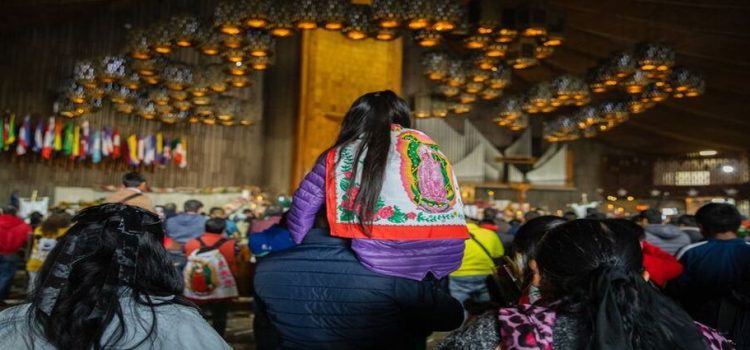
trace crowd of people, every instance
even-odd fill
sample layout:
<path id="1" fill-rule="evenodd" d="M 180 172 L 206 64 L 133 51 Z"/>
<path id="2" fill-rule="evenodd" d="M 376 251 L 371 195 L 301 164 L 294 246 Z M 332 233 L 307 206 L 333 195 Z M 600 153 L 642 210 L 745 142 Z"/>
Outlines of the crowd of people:
<path id="1" fill-rule="evenodd" d="M 136 172 L 123 176 L 123 188 L 106 199 L 105 204 L 87 208 L 75 214 L 54 211 L 46 218 L 26 223 L 13 207 L 4 208 L 0 220 L 0 300 L 4 300 L 16 270 L 24 261 L 17 252 L 30 247 L 26 266 L 29 282 L 27 302 L 0 311 L 0 348 L 85 349 L 222 349 L 230 348 L 223 336 L 244 276 L 240 263 L 251 251 L 257 261 L 253 284 L 253 331 L 257 349 L 424 349 L 431 332 L 451 332 L 438 344 L 440 349 L 750 349 L 750 243 L 737 235 L 743 217 L 732 204 L 708 203 L 691 216 L 674 217 L 667 224 L 661 212 L 651 208 L 630 219 L 615 219 L 594 213 L 583 219 L 570 212 L 561 217 L 529 212 L 521 219 L 506 223 L 493 208 L 485 208 L 481 218 L 465 217 L 455 175 L 439 147 L 426 135 L 411 128 L 409 107 L 390 90 L 360 96 L 345 116 L 339 136 L 333 147 L 322 153 L 297 190 L 288 212 L 248 235 L 247 242 L 237 239 L 239 228 L 222 207 L 205 210 L 199 200 L 187 200 L 179 214 L 175 205 L 153 206 L 144 178 Z"/>

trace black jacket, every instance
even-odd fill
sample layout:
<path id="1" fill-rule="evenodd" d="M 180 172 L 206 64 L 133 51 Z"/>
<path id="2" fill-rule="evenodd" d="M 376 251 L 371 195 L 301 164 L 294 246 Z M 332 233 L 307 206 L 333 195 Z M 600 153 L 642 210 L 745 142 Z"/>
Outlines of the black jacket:
<path id="1" fill-rule="evenodd" d="M 269 318 L 282 337 L 282 348 L 327 349 L 391 349 L 414 348 L 415 340 L 434 331 L 448 331 L 460 327 L 463 317 L 462 306 L 433 280 L 417 281 L 383 275 L 371 271 L 362 266 L 348 246 L 348 240 L 331 237 L 326 230 L 312 229 L 298 247 L 266 256 L 259 263 L 254 280 L 258 306 Z"/>

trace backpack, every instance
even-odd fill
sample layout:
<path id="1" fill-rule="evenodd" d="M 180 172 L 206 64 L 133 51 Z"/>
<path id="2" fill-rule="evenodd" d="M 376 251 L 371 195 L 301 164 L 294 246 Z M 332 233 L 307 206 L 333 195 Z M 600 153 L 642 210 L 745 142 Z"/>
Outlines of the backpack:
<path id="1" fill-rule="evenodd" d="M 211 246 L 207 246 L 199 237 L 200 248 L 193 251 L 187 258 L 187 263 L 184 269 L 183 274 L 185 285 L 184 296 L 190 299 L 201 300 L 212 300 L 233 298 L 238 296 L 238 292 L 235 279 L 230 269 L 226 260 L 219 250 L 222 245 L 228 241 L 225 237 L 221 239 Z"/>

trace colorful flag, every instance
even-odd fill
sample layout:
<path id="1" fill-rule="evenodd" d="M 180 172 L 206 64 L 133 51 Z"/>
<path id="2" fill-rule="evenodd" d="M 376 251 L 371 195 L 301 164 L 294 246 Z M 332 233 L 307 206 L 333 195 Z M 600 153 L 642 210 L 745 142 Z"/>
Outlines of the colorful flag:
<path id="1" fill-rule="evenodd" d="M 65 126 L 65 129 L 63 134 L 62 147 L 63 154 L 66 156 L 73 156 L 74 134 L 74 130 L 75 128 L 72 122 L 68 122 Z"/>
<path id="2" fill-rule="evenodd" d="M 154 163 L 156 159 L 156 136 L 152 134 L 146 137 L 144 141 L 145 145 L 144 146 L 144 157 L 143 161 L 145 165 L 150 165 Z"/>
<path id="3" fill-rule="evenodd" d="M 31 123 L 30 116 L 25 116 L 21 125 L 18 131 L 18 139 L 16 145 L 16 154 L 20 156 L 26 154 L 29 148 L 31 140 Z"/>
<path id="4" fill-rule="evenodd" d="M 73 135 L 72 146 L 71 159 L 76 159 L 80 154 L 80 142 L 81 130 L 80 126 L 76 125 L 75 125 L 73 129 Z"/>
<path id="5" fill-rule="evenodd" d="M 48 125 L 45 131 L 41 155 L 43 159 L 51 159 L 55 144 L 56 136 L 56 122 L 54 117 L 50 117 L 49 120 Z"/>
<path id="6" fill-rule="evenodd" d="M 132 135 L 127 138 L 128 156 L 128 165 L 135 166 L 139 165 L 140 161 L 138 157 L 138 139 L 136 135 Z"/>
<path id="7" fill-rule="evenodd" d="M 145 144 L 146 136 L 142 136 L 137 138 L 137 156 L 138 160 L 142 162 L 144 160 L 145 154 Z"/>
<path id="8" fill-rule="evenodd" d="M 120 158 L 121 154 L 121 139 L 119 131 L 120 130 L 114 129 L 112 136 L 112 150 L 111 155 L 112 159 L 116 159 Z"/>
<path id="9" fill-rule="evenodd" d="M 182 140 L 182 138 L 177 138 L 174 142 L 174 149 L 173 153 L 174 163 L 178 165 L 181 168 L 185 168 L 187 165 L 187 149 L 186 140 Z"/>
<path id="10" fill-rule="evenodd" d="M 102 157 L 102 132 L 99 130 L 95 130 L 93 133 L 91 147 L 91 154 L 92 162 L 95 164 L 100 162 Z"/>
<path id="11" fill-rule="evenodd" d="M 84 160 L 89 155 L 90 149 L 90 127 L 89 123 L 86 119 L 81 125 L 80 131 L 79 150 L 79 159 Z"/>
<path id="12" fill-rule="evenodd" d="M 5 143 L 4 141 L 7 135 L 6 134 L 5 122 L 5 118 L 4 116 L 0 116 L 0 151 L 2 151 Z"/>
<path id="13" fill-rule="evenodd" d="M 169 140 L 165 138 L 164 140 L 163 159 L 163 164 L 166 165 L 169 163 L 172 157 L 172 148 L 171 144 Z"/>
<path id="14" fill-rule="evenodd" d="M 112 143 L 111 134 L 108 128 L 107 129 L 106 127 L 102 129 L 101 136 L 101 151 L 102 157 L 107 157 L 111 154 L 112 148 Z"/>
<path id="15" fill-rule="evenodd" d="M 54 137 L 53 150 L 58 152 L 63 150 L 63 129 L 62 120 L 57 118 L 55 120 L 54 133 Z"/>
<path id="16" fill-rule="evenodd" d="M 163 149 L 163 136 L 161 132 L 160 132 L 155 135 L 155 160 L 154 160 L 156 164 L 162 165 L 164 164 Z"/>
<path id="17" fill-rule="evenodd" d="M 5 143 L 3 148 L 7 151 L 10 147 L 16 140 L 15 119 L 15 114 L 11 114 L 9 118 L 5 128 L 6 130 L 4 139 Z"/>
<path id="18" fill-rule="evenodd" d="M 34 134 L 34 140 L 32 150 L 36 153 L 40 153 L 41 150 L 44 144 L 44 123 L 43 119 L 39 119 L 39 120 L 35 129 Z"/>

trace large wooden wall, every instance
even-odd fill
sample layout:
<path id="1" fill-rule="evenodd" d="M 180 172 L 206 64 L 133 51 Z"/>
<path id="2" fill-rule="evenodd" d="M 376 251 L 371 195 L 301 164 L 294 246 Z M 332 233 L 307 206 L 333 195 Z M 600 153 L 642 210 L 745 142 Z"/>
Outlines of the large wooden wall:
<path id="1" fill-rule="evenodd" d="M 53 101 L 64 81 L 71 77 L 75 60 L 121 51 L 126 37 L 126 24 L 137 26 L 149 23 L 159 18 L 164 19 L 175 13 L 188 12 L 204 16 L 212 11 L 214 1 L 202 1 L 199 6 L 191 6 L 195 2 L 179 1 L 136 1 L 132 7 L 101 9 L 106 11 L 96 11 L 72 18 L 45 23 L 30 21 L 33 25 L 5 29 L 0 35 L 0 109 L 14 111 L 20 116 L 27 114 L 38 117 L 51 115 Z M 185 135 L 188 141 L 188 167 L 182 170 L 172 166 L 162 169 L 144 169 L 151 185 L 158 187 L 260 185 L 263 180 L 262 171 L 264 145 L 262 91 L 262 74 L 253 75 L 254 86 L 239 93 L 248 117 L 257 123 L 251 128 L 196 125 L 180 125 L 170 126 L 154 121 L 147 121 L 137 117 L 118 114 L 107 108 L 87 117 L 93 126 L 101 125 L 116 126 L 124 133 L 151 133 L 160 130 L 167 136 Z M 0 153 L 0 202 L 4 203 L 10 191 L 17 190 L 23 195 L 27 195 L 33 190 L 39 190 L 41 195 L 52 195 L 54 186 L 95 186 L 103 184 L 118 184 L 124 168 L 105 163 L 95 166 L 62 161 L 42 162 L 34 156 L 17 157 Z"/>

